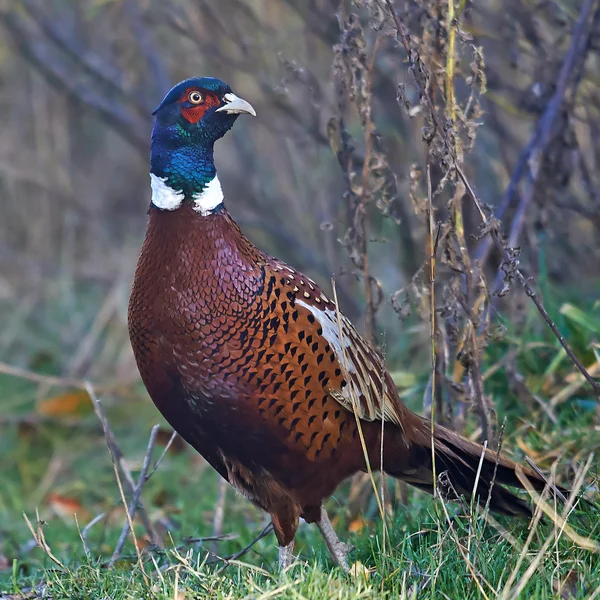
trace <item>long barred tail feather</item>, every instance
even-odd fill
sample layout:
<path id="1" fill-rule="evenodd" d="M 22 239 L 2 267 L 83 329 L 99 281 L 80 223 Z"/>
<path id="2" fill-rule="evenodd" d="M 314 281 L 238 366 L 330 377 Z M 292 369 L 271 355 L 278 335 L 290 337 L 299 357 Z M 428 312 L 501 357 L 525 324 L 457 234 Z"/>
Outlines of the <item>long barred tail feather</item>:
<path id="1" fill-rule="evenodd" d="M 498 453 L 470 441 L 443 426 L 435 425 L 435 472 L 437 476 L 446 473 L 451 486 L 457 494 L 470 500 L 477 480 L 475 494 L 477 502 L 483 506 L 489 501 L 490 509 L 501 514 L 531 516 L 531 508 L 527 500 L 516 495 L 504 486 L 509 486 L 524 489 L 516 473 L 517 464 Z M 431 427 L 430 422 L 414 415 L 415 419 L 405 430 L 410 437 L 401 450 L 400 460 L 394 463 L 393 456 L 394 450 L 386 452 L 385 469 L 387 473 L 431 494 L 434 489 L 431 446 Z M 523 467 L 523 472 L 536 490 L 541 491 L 546 485 L 546 481 L 537 473 L 530 469 Z"/>

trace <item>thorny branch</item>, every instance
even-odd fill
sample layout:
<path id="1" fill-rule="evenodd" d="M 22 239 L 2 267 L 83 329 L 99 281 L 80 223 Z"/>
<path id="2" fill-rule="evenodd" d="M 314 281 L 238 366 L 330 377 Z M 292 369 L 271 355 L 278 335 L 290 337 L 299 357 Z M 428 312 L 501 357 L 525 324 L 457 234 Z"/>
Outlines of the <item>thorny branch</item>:
<path id="1" fill-rule="evenodd" d="M 528 279 L 520 272 L 518 259 L 505 243 L 499 231 L 500 225 L 497 219 L 488 219 L 469 181 L 466 177 L 458 161 L 452 145 L 449 139 L 448 128 L 437 111 L 428 90 L 426 68 L 421 59 L 418 52 L 412 45 L 409 31 L 393 7 L 391 0 L 384 0 L 393 19 L 395 25 L 397 37 L 402 44 L 408 57 L 409 68 L 414 77 L 421 99 L 425 104 L 432 119 L 435 130 L 431 136 L 439 135 L 442 139 L 452 162 L 452 166 L 458 179 L 465 187 L 467 194 L 473 202 L 483 223 L 484 231 L 488 233 L 503 257 L 507 276 L 514 276 L 522 286 L 562 346 L 573 363 L 590 384 L 596 395 L 600 396 L 600 384 L 592 377 L 568 344 L 548 314 Z M 586 0 L 578 24 L 582 21 L 586 23 L 592 9 L 595 4 L 595 0 Z M 577 38 L 575 45 L 579 52 L 586 52 L 588 44 L 581 44 L 581 40 Z M 562 94 L 555 100 L 559 107 L 562 100 Z M 547 127 L 543 127 L 544 136 L 549 135 Z M 579 31 L 576 26 L 575 35 Z"/>
<path id="2" fill-rule="evenodd" d="M 347 205 L 348 227 L 342 243 L 346 247 L 357 274 L 363 281 L 366 310 L 365 323 L 365 336 L 372 346 L 377 347 L 376 332 L 376 314 L 382 299 L 381 285 L 370 271 L 368 248 L 368 209 L 377 199 L 385 204 L 386 182 L 382 175 L 387 163 L 377 146 L 377 136 L 372 118 L 373 88 L 374 72 L 378 53 L 383 36 L 376 36 L 368 57 L 366 48 L 367 44 L 358 16 L 351 13 L 343 22 L 339 43 L 334 46 L 333 70 L 339 96 L 339 116 L 330 120 L 328 127 L 328 137 L 343 172 L 347 189 L 344 194 Z M 349 104 L 355 108 L 360 118 L 360 123 L 364 137 L 364 153 L 361 158 L 356 153 L 350 135 L 345 127 L 344 115 Z"/>
<path id="3" fill-rule="evenodd" d="M 506 246 L 501 238 L 497 226 L 492 226 L 482 210 L 478 199 L 462 170 L 457 165 L 456 169 L 459 176 L 464 183 L 472 200 L 477 206 L 483 218 L 484 226 L 489 228 L 489 233 L 497 247 L 501 252 L 504 259 L 504 267 L 509 278 L 513 274 L 524 289 L 527 295 L 532 301 L 573 363 L 591 385 L 596 395 L 600 397 L 600 384 L 592 377 L 568 344 L 547 312 L 542 302 L 530 283 L 530 279 L 526 278 L 518 267 L 519 261 Z"/>

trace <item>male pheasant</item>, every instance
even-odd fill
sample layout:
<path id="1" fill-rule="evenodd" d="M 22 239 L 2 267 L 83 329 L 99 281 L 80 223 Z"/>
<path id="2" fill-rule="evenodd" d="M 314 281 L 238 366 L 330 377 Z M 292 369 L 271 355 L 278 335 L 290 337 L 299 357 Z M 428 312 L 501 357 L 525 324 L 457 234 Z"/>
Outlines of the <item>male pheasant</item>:
<path id="1" fill-rule="evenodd" d="M 367 467 L 358 427 L 361 427 L 371 467 L 380 468 L 381 434 L 385 435 L 383 471 L 425 491 L 434 491 L 430 422 L 405 408 L 380 357 L 310 278 L 256 248 L 242 233 L 223 204 L 223 196 L 213 160 L 213 144 L 232 127 L 239 114 L 256 114 L 250 104 L 233 94 L 229 86 L 217 79 L 204 77 L 185 80 L 171 89 L 156 110 L 151 149 L 151 202 L 146 236 L 142 247 L 129 304 L 129 332 L 139 371 L 151 398 L 172 427 L 232 485 L 271 516 L 279 546 L 279 566 L 290 565 L 299 516 L 319 526 L 335 563 L 347 570 L 347 547 L 337 539 L 322 504 L 343 480 Z M 491 493 L 490 508 L 508 514 L 529 513 L 528 505 L 499 484 L 521 487 L 515 473 L 516 464 L 436 424 L 434 448 L 437 474 L 445 470 L 458 493 L 470 498 L 482 454 L 483 460 L 476 495 L 483 504 Z M 544 483 L 534 472 L 525 472 L 538 487 Z"/>

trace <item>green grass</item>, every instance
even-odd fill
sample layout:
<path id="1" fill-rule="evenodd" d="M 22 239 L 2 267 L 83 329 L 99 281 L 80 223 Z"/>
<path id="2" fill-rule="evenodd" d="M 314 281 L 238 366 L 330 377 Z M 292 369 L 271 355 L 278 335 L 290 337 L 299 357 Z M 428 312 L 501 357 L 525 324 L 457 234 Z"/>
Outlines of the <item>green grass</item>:
<path id="1" fill-rule="evenodd" d="M 72 390 L 0 374 L 0 598 L 20 597 L 20 593 L 49 598 L 283 598 L 512 598 L 518 590 L 523 598 L 587 598 L 600 592 L 600 555 L 577 545 L 547 517 L 530 528 L 528 521 L 499 518 L 495 521 L 455 504 L 444 505 L 416 491 L 410 491 L 406 506 L 395 501 L 385 543 L 376 506 L 371 494 L 361 505 L 362 523 L 351 512 L 347 501 L 349 484 L 342 486 L 328 504 L 336 529 L 354 548 L 350 559 L 369 569 L 351 577 L 333 567 L 315 526 L 301 525 L 297 543 L 298 560 L 286 573 L 277 573 L 277 549 L 273 534 L 267 535 L 236 561 L 226 564 L 210 552 L 212 543 L 189 540 L 210 536 L 218 488 L 217 475 L 189 450 L 170 452 L 144 488 L 143 500 L 151 519 L 164 535 L 165 550 L 143 547 L 144 574 L 130 538 L 114 570 L 106 568 L 125 519 L 111 462 L 98 421 L 87 402 L 63 415 L 52 414 L 46 398 L 56 397 L 61 402 Z M 600 432 L 596 404 L 585 385 L 554 408 L 556 423 L 539 408 L 528 406 L 510 387 L 501 368 L 486 379 L 486 390 L 494 396 L 499 415 L 508 419 L 503 448 L 518 459 L 524 447 L 545 470 L 559 457 L 557 471 L 561 482 L 573 481 L 574 470 L 600 449 Z M 564 387 L 573 370 L 548 332 L 531 316 L 520 330 L 511 329 L 485 351 L 484 372 L 512 351 L 528 388 L 546 402 Z M 77 346 L 95 316 L 77 318 L 80 329 L 64 339 L 59 335 L 62 323 L 73 323 L 68 310 L 52 312 L 53 297 L 32 323 L 24 323 L 25 333 L 1 358 L 5 363 L 18 364 L 38 373 L 63 373 L 66 359 Z M 138 383 L 104 394 L 102 403 L 134 478 L 138 474 L 152 424 L 162 421 Z M 227 497 L 224 533 L 235 537 L 215 542 L 218 557 L 234 554 L 253 540 L 267 523 L 267 517 L 230 489 Z M 586 365 L 593 364 L 597 307 L 569 299 L 582 312 L 560 311 L 566 299 L 554 299 L 553 316 Z M 97 382 L 103 372 L 118 371 L 126 338 L 117 314 L 97 341 L 94 355 L 102 356 L 102 365 L 95 365 Z M 568 523 L 576 533 L 593 541 L 600 539 L 600 511 L 598 505 L 583 503 L 569 516 Z M 22 514 L 26 513 L 34 525 L 38 508 L 46 541 L 64 568 L 59 568 L 33 541 Z M 427 373 L 422 367 L 406 401 L 418 411 Z M 597 491 L 598 462 L 594 459 L 584 481 Z M 86 534 L 86 551 L 79 532 L 100 513 L 105 514 Z M 136 517 L 136 536 L 143 542 L 145 531 Z M 39 328 L 42 313 L 46 327 Z"/>
<path id="2" fill-rule="evenodd" d="M 15 564 L 15 573 L 7 573 L 2 582 L 3 591 L 8 592 L 42 584 L 51 598 L 255 598 L 276 596 L 282 598 L 345 598 L 414 597 L 481 598 L 476 579 L 490 598 L 503 589 L 516 566 L 528 535 L 527 522 L 504 523 L 515 537 L 510 543 L 505 535 L 479 518 L 472 524 L 464 517 L 454 518 L 451 530 L 432 502 L 421 498 L 398 510 L 390 526 L 391 536 L 387 549 L 381 550 L 381 528 L 369 527 L 359 535 L 350 536 L 349 541 L 357 546 L 352 556 L 374 572 L 368 575 L 348 576 L 332 567 L 316 533 L 307 527 L 302 528 L 298 543 L 299 561 L 287 573 L 276 573 L 276 553 L 272 536 L 258 542 L 251 552 L 233 563 L 221 574 L 216 572 L 217 566 L 206 565 L 207 551 L 170 547 L 163 553 L 154 553 L 155 563 L 145 562 L 146 579 L 131 552 L 110 572 L 98 556 L 107 557 L 117 531 L 109 527 L 90 544 L 92 559 L 86 560 L 76 528 L 68 523 L 47 523 L 46 538 L 67 570 L 59 570 L 38 550 Z M 539 548 L 549 536 L 554 539 L 523 591 L 523 597 L 553 598 L 565 579 L 575 598 L 588 598 L 600 582 L 600 557 L 577 547 L 562 536 L 554 542 L 556 531 L 549 522 L 536 528 L 530 549 L 509 589 L 514 589 L 529 566 L 537 558 Z M 257 514 L 245 522 L 236 513 L 251 512 L 234 501 L 229 510 L 228 529 L 240 532 L 240 541 L 229 546 L 241 546 L 259 530 Z M 599 524 L 597 510 L 580 511 L 570 520 L 591 537 L 597 537 Z M 191 513 L 180 522 L 200 534 L 207 526 L 200 520 L 191 525 L 194 513 L 193 495 L 181 489 L 182 507 Z M 207 494 L 204 500 L 208 504 L 214 497 Z M 469 556 L 472 572 L 467 566 L 465 556 Z M 465 557 L 457 550 L 460 543 Z M 176 589 L 185 595 L 176 596 Z M 26 568 L 30 575 L 21 574 Z"/>

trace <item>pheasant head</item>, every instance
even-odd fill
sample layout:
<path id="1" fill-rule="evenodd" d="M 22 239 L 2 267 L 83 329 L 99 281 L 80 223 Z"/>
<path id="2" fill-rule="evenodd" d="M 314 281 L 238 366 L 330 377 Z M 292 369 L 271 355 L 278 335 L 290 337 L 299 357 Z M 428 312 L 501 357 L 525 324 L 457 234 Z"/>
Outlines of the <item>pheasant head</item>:
<path id="1" fill-rule="evenodd" d="M 257 115 L 249 103 L 235 95 L 229 86 L 219 79 L 204 77 L 184 80 L 170 90 L 153 114 L 155 118 L 151 147 L 151 169 L 152 203 L 158 208 L 164 210 L 175 210 L 185 201 L 193 202 L 195 210 L 203 215 L 209 214 L 223 202 L 223 196 L 214 163 L 213 154 L 214 143 L 230 129 L 240 114 Z"/>

